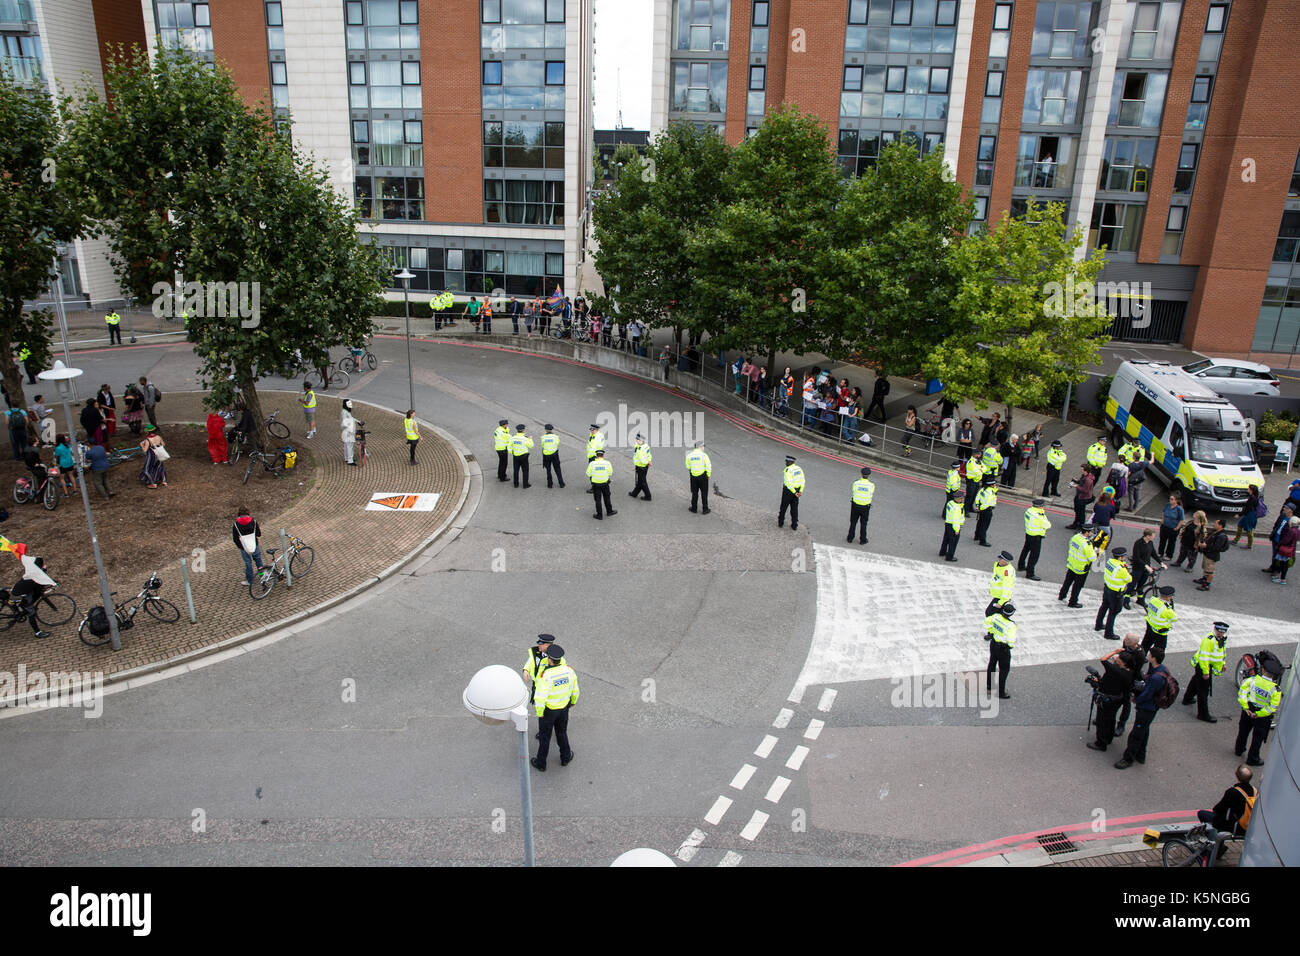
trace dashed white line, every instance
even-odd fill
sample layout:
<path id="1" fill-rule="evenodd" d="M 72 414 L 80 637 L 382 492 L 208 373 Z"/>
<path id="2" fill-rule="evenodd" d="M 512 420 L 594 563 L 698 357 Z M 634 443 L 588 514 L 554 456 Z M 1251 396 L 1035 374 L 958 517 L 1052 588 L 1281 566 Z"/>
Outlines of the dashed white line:
<path id="1" fill-rule="evenodd" d="M 769 789 L 764 799 L 770 802 L 778 804 L 791 781 L 787 778 L 782 776 L 778 776 Z"/>
<path id="2" fill-rule="evenodd" d="M 754 765 L 745 764 L 735 776 L 729 786 L 738 790 L 743 790 L 757 769 Z"/>
<path id="3" fill-rule="evenodd" d="M 810 751 L 808 747 L 800 745 L 796 747 L 786 762 L 785 766 L 790 769 L 795 771 L 799 770 Z"/>
<path id="4" fill-rule="evenodd" d="M 801 704 L 806 689 L 805 685 L 797 682 L 788 698 L 788 702 L 796 704 Z"/>
<path id="5" fill-rule="evenodd" d="M 741 861 L 743 856 L 733 851 L 727 851 L 723 858 L 717 865 L 719 867 L 736 867 Z"/>
<path id="6" fill-rule="evenodd" d="M 805 739 L 812 740 L 817 740 L 824 726 L 824 722 L 818 719 L 811 719 L 807 729 L 803 735 Z"/>
<path id="7" fill-rule="evenodd" d="M 766 759 L 769 755 L 778 741 L 777 737 L 770 735 L 766 735 L 763 740 L 754 752 L 754 755 Z"/>
<path id="8" fill-rule="evenodd" d="M 705 833 L 698 829 L 694 829 L 691 834 L 681 845 L 674 855 L 683 862 L 690 862 L 696 854 L 699 846 L 705 839 Z"/>
<path id="9" fill-rule="evenodd" d="M 741 832 L 740 836 L 747 840 L 752 841 L 758 836 L 770 816 L 762 811 L 755 810 L 749 822 Z"/>
<path id="10" fill-rule="evenodd" d="M 717 825 L 732 804 L 733 801 L 729 798 L 724 796 L 719 796 L 705 818 L 706 822 L 712 825 Z"/>
<path id="11" fill-rule="evenodd" d="M 782 729 L 787 727 L 794 715 L 792 709 L 784 708 L 779 713 L 773 722 L 772 726 L 778 729 Z"/>
<path id="12" fill-rule="evenodd" d="M 838 692 L 834 689 L 827 688 L 823 692 L 817 709 L 822 712 L 826 712 L 830 710 L 836 697 Z"/>

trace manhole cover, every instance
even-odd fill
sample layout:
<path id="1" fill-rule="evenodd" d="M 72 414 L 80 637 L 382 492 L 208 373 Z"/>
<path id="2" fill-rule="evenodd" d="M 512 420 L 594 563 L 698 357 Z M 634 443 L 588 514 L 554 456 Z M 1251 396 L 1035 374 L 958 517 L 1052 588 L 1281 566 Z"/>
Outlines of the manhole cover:
<path id="1" fill-rule="evenodd" d="M 1066 836 L 1063 832 L 1056 832 L 1045 834 L 1040 834 L 1036 838 L 1042 848 L 1050 855 L 1057 855 L 1073 851 L 1077 848 Z"/>

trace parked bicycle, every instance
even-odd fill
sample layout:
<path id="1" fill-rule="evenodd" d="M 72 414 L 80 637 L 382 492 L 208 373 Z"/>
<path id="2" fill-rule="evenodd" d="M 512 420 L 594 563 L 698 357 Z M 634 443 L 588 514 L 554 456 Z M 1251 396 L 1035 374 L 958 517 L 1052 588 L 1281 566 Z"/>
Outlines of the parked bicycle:
<path id="1" fill-rule="evenodd" d="M 276 580 L 284 580 L 286 563 L 290 574 L 296 579 L 305 576 L 310 570 L 314 561 L 314 550 L 296 536 L 289 536 L 287 550 L 276 557 L 279 548 L 267 548 L 267 553 L 272 559 L 271 566 L 255 575 L 250 591 L 253 598 L 258 600 L 270 595 Z"/>
<path id="2" fill-rule="evenodd" d="M 128 461 L 143 454 L 138 444 L 120 446 L 111 450 L 108 455 L 109 464 L 112 465 Z"/>
<path id="3" fill-rule="evenodd" d="M 57 480 L 59 473 L 58 467 L 54 465 L 45 466 L 47 472 L 42 480 L 32 476 L 21 476 L 14 481 L 13 496 L 16 503 L 21 504 L 40 499 L 46 510 L 54 511 L 59 504 L 60 494 Z"/>
<path id="4" fill-rule="evenodd" d="M 241 483 L 246 484 L 254 470 L 256 465 L 260 464 L 265 472 L 269 472 L 274 478 L 279 478 L 283 460 L 283 453 L 279 451 L 271 453 L 258 450 L 248 452 L 248 463 Z"/>
<path id="5" fill-rule="evenodd" d="M 76 614 L 76 602 L 70 596 L 47 587 L 34 604 L 34 613 L 38 624 L 42 629 L 67 623 Z M 0 588 L 0 630 L 8 630 L 16 624 L 27 620 L 28 613 L 21 603 L 21 599 L 15 599 L 10 588 Z"/>
<path id="6" fill-rule="evenodd" d="M 367 443 L 368 433 L 364 428 L 365 422 L 357 419 L 356 426 L 356 435 L 355 440 L 356 444 L 354 457 L 357 466 L 364 467 L 368 457 L 367 448 Z"/>
<path id="7" fill-rule="evenodd" d="M 282 423 L 277 420 L 278 409 L 270 414 L 265 421 L 264 425 L 269 435 L 274 438 L 281 440 L 287 440 L 290 436 L 290 430 L 288 426 Z"/>
<path id="8" fill-rule="evenodd" d="M 313 388 L 347 388 L 350 383 L 350 376 L 348 372 L 333 366 L 326 366 L 324 370 L 324 377 L 319 369 L 311 369 L 304 377 L 305 382 Z"/>
<path id="9" fill-rule="evenodd" d="M 173 603 L 156 595 L 163 583 L 155 570 L 135 598 L 116 604 L 114 610 L 119 632 L 132 629 L 134 619 L 142 608 L 153 618 L 163 623 L 173 623 L 179 620 L 180 612 Z M 96 605 L 89 610 L 83 618 L 78 628 L 78 637 L 89 646 L 100 646 L 111 640 L 111 631 L 106 613 L 102 605 Z"/>
<path id="10" fill-rule="evenodd" d="M 1221 854 L 1221 848 L 1228 842 L 1242 839 L 1231 834 L 1217 830 L 1207 824 L 1203 824 L 1193 828 L 1185 837 L 1174 837 L 1165 842 L 1162 851 L 1162 864 L 1167 868 L 1197 867 L 1206 868 L 1212 866 Z"/>
<path id="11" fill-rule="evenodd" d="M 363 365 L 373 372 L 377 367 L 377 360 L 374 354 L 367 348 L 355 348 L 350 350 L 350 354 L 343 357 L 338 363 L 339 370 L 345 373 L 354 373 L 360 371 Z"/>

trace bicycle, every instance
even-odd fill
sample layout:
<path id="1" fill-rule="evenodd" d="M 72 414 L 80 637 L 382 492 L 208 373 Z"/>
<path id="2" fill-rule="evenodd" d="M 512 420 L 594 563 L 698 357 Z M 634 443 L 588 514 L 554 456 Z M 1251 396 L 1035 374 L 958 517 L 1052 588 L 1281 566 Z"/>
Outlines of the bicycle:
<path id="1" fill-rule="evenodd" d="M 228 463 L 233 465 L 237 463 L 251 444 L 251 440 L 249 436 L 236 431 L 232 437 L 228 440 Z"/>
<path id="2" fill-rule="evenodd" d="M 354 458 L 355 462 L 358 467 L 364 467 L 368 457 L 367 448 L 367 443 L 368 433 L 364 428 L 365 422 L 357 419 L 356 426 L 356 430 Z"/>
<path id="3" fill-rule="evenodd" d="M 288 539 L 288 549 L 278 557 L 274 556 L 282 549 L 276 548 L 267 549 L 267 555 L 272 558 L 270 566 L 260 572 L 254 577 L 250 592 L 254 600 L 259 600 L 270 594 L 276 580 L 283 580 L 285 576 L 286 556 L 288 570 L 294 578 L 303 577 L 309 572 L 314 561 L 314 550 L 300 539 L 291 535 Z"/>
<path id="4" fill-rule="evenodd" d="M 34 612 L 37 623 L 43 627 L 57 626 L 68 622 L 76 614 L 76 600 L 61 592 L 46 589 L 34 604 Z M 0 630 L 8 630 L 18 623 L 27 620 L 28 614 L 22 605 L 21 600 L 14 599 L 10 588 L 0 588 Z"/>
<path id="5" fill-rule="evenodd" d="M 304 376 L 304 380 L 313 388 L 321 388 L 326 391 L 329 387 L 346 389 L 350 383 L 350 376 L 348 372 L 332 366 L 325 366 L 323 377 L 320 369 L 313 369 Z"/>
<path id="6" fill-rule="evenodd" d="M 288 426 L 278 421 L 277 422 L 278 410 L 272 412 L 265 421 L 264 426 L 270 436 L 280 440 L 287 440 L 290 436 L 290 430 Z"/>
<path id="7" fill-rule="evenodd" d="M 162 582 L 155 570 L 135 598 L 115 604 L 114 611 L 117 621 L 119 632 L 132 628 L 135 617 L 142 608 L 152 617 L 162 623 L 173 623 L 179 620 L 180 612 L 174 604 L 157 596 L 156 592 L 161 588 Z M 111 632 L 106 628 L 104 634 L 96 634 L 90 624 L 91 615 L 97 610 L 102 611 L 102 606 L 97 605 L 85 614 L 78 628 L 78 638 L 87 646 L 101 646 L 111 640 Z"/>
<path id="8" fill-rule="evenodd" d="M 1156 569 L 1150 573 L 1136 602 L 1139 606 L 1145 607 L 1147 599 L 1153 596 L 1158 596 L 1160 584 L 1159 583 L 1160 576 L 1163 570 L 1168 569 L 1165 565 L 1157 559 L 1156 562 Z"/>
<path id="9" fill-rule="evenodd" d="M 109 452 L 108 459 L 110 465 L 117 464 L 128 461 L 142 454 L 142 452 L 138 445 L 124 445 L 113 449 Z"/>
<path id="10" fill-rule="evenodd" d="M 56 480 L 59 474 L 57 466 L 51 465 L 46 467 L 46 477 L 38 483 L 34 481 L 34 476 L 21 476 L 15 480 L 12 494 L 15 502 L 21 504 L 41 498 L 45 510 L 54 511 L 57 507 L 61 496 Z"/>
<path id="11" fill-rule="evenodd" d="M 352 373 L 359 372 L 363 363 L 371 372 L 377 368 L 377 360 L 374 354 L 367 348 L 353 349 L 349 355 L 343 357 L 337 364 L 340 371 L 346 373 Z"/>
<path id="12" fill-rule="evenodd" d="M 248 452 L 248 462 L 241 484 L 247 484 L 256 464 L 260 463 L 264 470 L 272 474 L 275 478 L 279 478 L 280 464 L 282 457 L 282 453 L 271 454 L 260 450 Z"/>
<path id="13" fill-rule="evenodd" d="M 1219 857 L 1221 850 L 1227 842 L 1240 840 L 1242 838 L 1215 829 L 1207 824 L 1202 824 L 1189 831 L 1186 837 L 1174 837 L 1165 842 L 1162 851 L 1162 865 L 1167 868 L 1197 867 L 1206 868 L 1213 866 Z"/>

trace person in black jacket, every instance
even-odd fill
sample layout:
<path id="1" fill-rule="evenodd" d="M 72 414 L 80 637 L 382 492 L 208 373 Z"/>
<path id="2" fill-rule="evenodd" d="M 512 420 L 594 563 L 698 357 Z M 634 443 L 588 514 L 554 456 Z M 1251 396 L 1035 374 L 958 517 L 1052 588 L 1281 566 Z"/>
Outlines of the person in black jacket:
<path id="1" fill-rule="evenodd" d="M 95 444 L 103 444 L 102 428 L 104 419 L 98 408 L 98 404 L 95 398 L 88 398 L 80 414 L 80 422 L 86 433 L 88 443 Z"/>
<path id="2" fill-rule="evenodd" d="M 253 566 L 255 561 L 259 573 L 266 573 L 261 554 L 260 543 L 260 529 L 256 521 L 251 516 L 247 507 L 241 507 L 232 527 L 232 539 L 242 555 L 245 566 L 245 579 L 251 591 L 253 584 Z"/>
<path id="3" fill-rule="evenodd" d="M 1141 667 L 1141 653 L 1125 648 L 1118 648 L 1111 651 L 1100 659 L 1104 672 L 1097 686 L 1097 693 L 1101 695 L 1098 702 L 1096 720 L 1096 740 L 1087 742 L 1087 748 L 1099 751 L 1105 751 L 1116 735 L 1116 717 L 1120 707 L 1127 702 L 1137 673 Z"/>
<path id="4" fill-rule="evenodd" d="M 1153 645 L 1148 651 L 1147 658 L 1149 665 L 1143 690 L 1134 700 L 1133 705 L 1136 712 L 1133 729 L 1130 733 L 1124 754 L 1114 765 L 1116 769 L 1128 769 L 1135 762 L 1145 764 L 1150 725 L 1158 712 L 1156 700 L 1169 677 L 1169 672 L 1163 665 L 1164 649 Z"/>
<path id="5" fill-rule="evenodd" d="M 1242 763 L 1236 770 L 1236 784 L 1225 791 L 1220 801 L 1210 810 L 1199 810 L 1197 814 L 1199 822 L 1210 824 L 1215 830 L 1241 836 L 1245 828 L 1238 829 L 1238 823 L 1245 814 L 1250 801 L 1256 796 L 1256 790 L 1252 783 L 1253 773 L 1250 767 Z"/>
<path id="6" fill-rule="evenodd" d="M 885 408 L 885 399 L 890 390 L 890 383 L 880 370 L 877 370 L 873 391 L 873 396 L 872 400 L 863 416 L 864 419 L 869 418 L 874 409 L 879 408 L 882 422 L 887 420 Z"/>
<path id="7" fill-rule="evenodd" d="M 1143 603 L 1141 599 L 1142 590 L 1150 574 L 1158 568 L 1163 569 L 1167 567 L 1159 559 L 1155 542 L 1155 528 L 1147 528 L 1131 548 L 1133 579 L 1128 586 L 1127 594 L 1139 596 L 1139 603 Z"/>
<path id="8" fill-rule="evenodd" d="M 1203 569 L 1203 576 L 1195 582 L 1198 590 L 1205 591 L 1210 590 L 1217 562 L 1230 546 L 1230 541 L 1226 533 L 1226 527 L 1223 519 L 1216 519 L 1214 527 L 1208 534 L 1202 549 L 1203 553 L 1202 565 Z"/>

